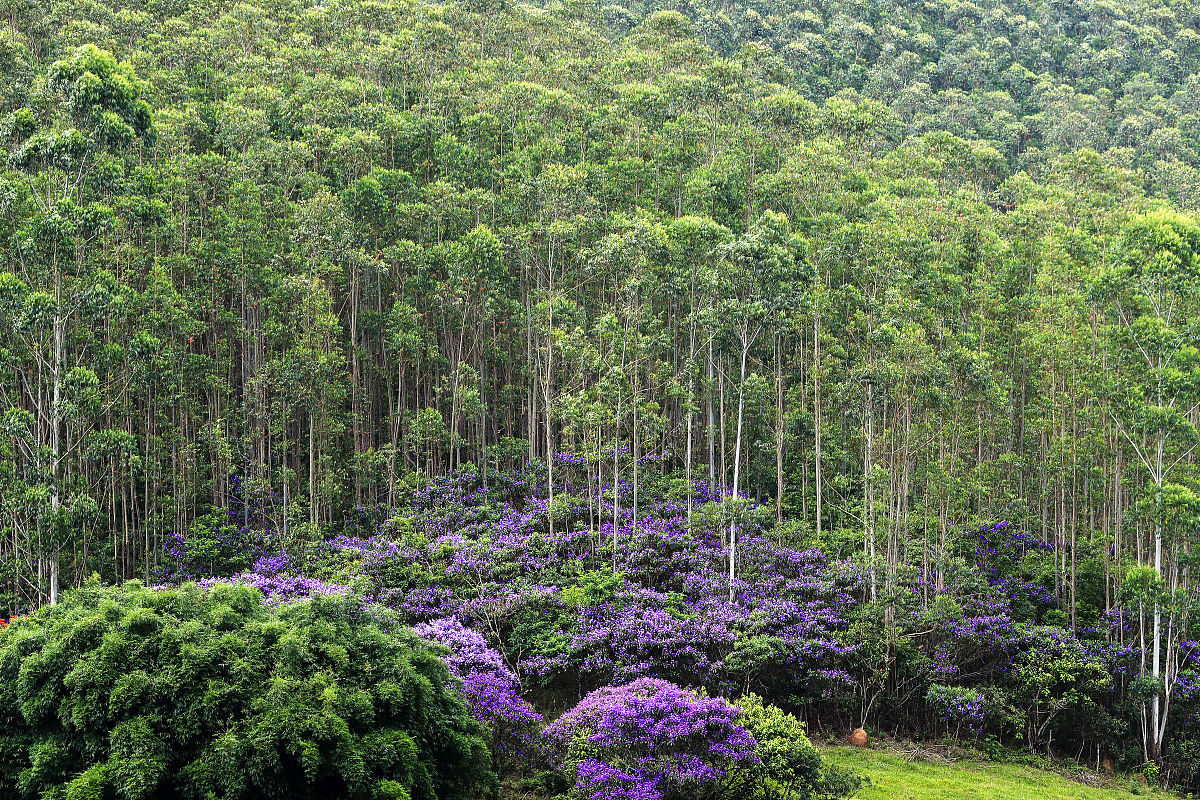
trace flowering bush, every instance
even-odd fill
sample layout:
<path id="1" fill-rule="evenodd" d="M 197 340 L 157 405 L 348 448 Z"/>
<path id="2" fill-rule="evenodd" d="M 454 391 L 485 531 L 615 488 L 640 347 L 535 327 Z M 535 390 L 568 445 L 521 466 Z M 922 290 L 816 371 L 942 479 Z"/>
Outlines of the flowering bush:
<path id="1" fill-rule="evenodd" d="M 265 599 L 270 603 L 276 604 L 304 598 L 324 596 L 347 596 L 352 593 L 348 586 L 329 583 L 300 574 L 287 554 L 279 552 L 272 555 L 263 555 L 255 562 L 250 570 L 237 573 L 229 578 L 206 578 L 199 581 L 201 586 L 209 587 L 223 583 L 236 583 L 249 585 L 261 591 Z"/>
<path id="2" fill-rule="evenodd" d="M 660 800 L 665 796 L 660 787 L 662 778 L 651 770 L 642 769 L 626 772 L 610 764 L 591 757 L 585 757 L 575 768 L 576 777 L 575 792 L 578 797 L 588 800 Z"/>
<path id="3" fill-rule="evenodd" d="M 519 683 L 511 670 L 505 665 L 499 652 L 488 646 L 482 635 L 464 626 L 456 618 L 446 618 L 416 626 L 415 632 L 424 638 L 449 648 L 447 664 L 452 674 L 461 680 L 464 698 L 472 715 L 490 731 L 490 742 L 494 765 L 498 773 L 503 775 L 538 758 L 536 733 L 544 718 L 520 695 Z"/>
<path id="4" fill-rule="evenodd" d="M 186 536 L 179 531 L 166 535 L 163 547 L 166 557 L 158 572 L 162 580 L 172 582 L 229 576 L 246 568 L 270 549 L 267 544 L 277 538 L 270 521 L 264 512 L 265 488 L 234 474 L 229 480 L 230 507 L 209 512 L 195 520 Z"/>
<path id="5" fill-rule="evenodd" d="M 562 493 L 552 534 L 536 469 L 480 485 L 469 471 L 431 482 L 374 537 L 354 540 L 353 549 L 370 555 L 363 568 L 384 579 L 378 596 L 417 621 L 454 615 L 468 623 L 480 622 L 496 635 L 511 664 L 544 687 L 594 688 L 646 676 L 704 685 L 721 692 L 749 686 L 798 693 L 800 687 L 819 693 L 845 678 L 838 663 L 850 646 L 840 643 L 846 622 L 837 610 L 847 604 L 858 576 L 844 564 L 832 563 L 819 550 L 794 550 L 768 541 L 756 525 L 747 524 L 740 533 L 746 567 L 730 600 L 720 530 L 687 522 L 685 497 L 643 494 L 635 518 L 627 485 L 601 487 L 605 499 L 596 528 L 585 497 Z M 429 584 L 414 583 L 412 568 L 391 584 L 386 577 L 400 575 L 389 563 L 420 564 Z M 694 505 L 720 499 L 720 494 L 704 484 L 694 485 Z M 387 544 L 390 531 L 410 543 L 423 536 L 424 552 Z M 332 543 L 345 552 L 351 541 L 341 536 Z M 752 639 L 754 647 L 739 647 L 739 642 Z"/>
<path id="6" fill-rule="evenodd" d="M 164 580 L 177 582 L 217 576 L 228 576 L 247 567 L 262 550 L 262 536 L 256 531 L 237 522 L 229 512 L 213 512 L 196 520 L 185 537 L 180 531 L 167 534 L 164 544 L 166 558 L 159 572 Z"/>
<path id="7" fill-rule="evenodd" d="M 564 770 L 573 775 L 577 796 L 596 799 L 616 797 L 663 800 L 722 796 L 731 770 L 756 762 L 756 741 L 740 723 L 741 710 L 722 699 L 709 698 L 658 679 L 642 678 L 631 683 L 594 691 L 545 730 Z"/>
<path id="8" fill-rule="evenodd" d="M 983 694 L 977 690 L 960 687 L 932 684 L 927 691 L 926 700 L 934 711 L 953 729 L 956 738 L 964 725 L 974 735 L 981 733 L 985 717 L 986 704 Z"/>

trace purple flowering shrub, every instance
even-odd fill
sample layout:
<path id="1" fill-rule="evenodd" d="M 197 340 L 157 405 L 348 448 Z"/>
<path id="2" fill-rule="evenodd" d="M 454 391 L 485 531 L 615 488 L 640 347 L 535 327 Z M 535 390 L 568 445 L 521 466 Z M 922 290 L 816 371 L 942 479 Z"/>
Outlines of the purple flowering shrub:
<path id="1" fill-rule="evenodd" d="M 1018 618 L 1032 621 L 1056 603 L 1056 598 L 1045 576 L 1053 574 L 1054 546 L 1029 535 L 1007 521 L 979 528 L 971 559 L 978 571 L 997 592 L 1008 600 Z"/>
<path id="2" fill-rule="evenodd" d="M 819 692 L 838 678 L 844 620 L 836 613 L 857 578 L 816 551 L 794 551 L 767 541 L 757 523 L 747 523 L 741 537 L 748 567 L 731 602 L 726 579 L 725 552 L 719 530 L 702 524 L 688 526 L 686 497 L 643 489 L 636 517 L 628 484 L 597 487 L 604 500 L 598 514 L 588 506 L 589 494 L 565 485 L 555 497 L 556 521 L 551 532 L 542 473 L 536 466 L 511 476 L 490 475 L 487 486 L 470 470 L 436 479 L 421 489 L 373 535 L 338 536 L 319 547 L 306 573 L 337 584 L 363 579 L 369 596 L 417 622 L 449 616 L 492 633 L 514 670 L 546 690 L 585 690 L 649 675 L 687 683 L 701 682 L 718 691 L 774 686 L 784 680 Z M 556 474 L 570 481 L 589 479 L 576 462 L 565 459 Z M 721 499 L 718 493 L 700 483 L 693 487 L 695 507 Z M 739 649 L 738 642 L 753 639 L 761 646 Z"/>
<path id="3" fill-rule="evenodd" d="M 485 477 L 469 469 L 428 481 L 382 521 L 381 509 L 364 509 L 343 531 L 288 557 L 260 541 L 271 529 L 241 506 L 217 520 L 240 560 L 201 568 L 202 559 L 184 552 L 172 580 L 194 579 L 212 573 L 255 586 L 273 603 L 326 594 L 354 594 L 449 648 L 449 660 L 474 715 L 493 729 L 496 764 L 504 769 L 535 758 L 534 735 L 542 720 L 529 698 L 559 708 L 594 690 L 614 692 L 647 679 L 701 687 L 714 695 L 734 697 L 752 692 L 818 719 L 830 711 L 876 721 L 903 707 L 904 720 L 923 719 L 936 730 L 1030 742 L 1054 741 L 1130 712 L 1125 691 L 1138 671 L 1131 654 L 1138 632 L 1128 612 L 1077 627 L 1039 625 L 1056 618 L 1054 588 L 1045 576 L 1054 549 L 1006 523 L 954 531 L 927 556 L 904 548 L 890 571 L 859 557 L 840 559 L 806 541 L 802 527 L 771 528 L 774 515 L 743 498 L 730 505 L 718 487 L 643 473 L 635 512 L 631 485 L 597 481 L 595 462 L 560 453 L 551 526 L 544 464 Z M 614 756 L 598 746 L 569 760 L 576 793 L 599 797 L 661 797 L 678 789 L 682 762 L 669 769 L 658 755 Z M 1174 679 L 1180 702 L 1200 698 L 1197 664 Z M 731 588 L 728 572 L 728 522 L 734 513 L 738 519 L 738 572 Z"/>
<path id="4" fill-rule="evenodd" d="M 238 583 L 252 586 L 260 591 L 268 603 L 277 604 L 310 597 L 331 596 L 345 596 L 353 593 L 350 587 L 344 584 L 330 583 L 304 575 L 287 554 L 280 552 L 273 555 L 264 555 L 255 562 L 250 570 L 237 573 L 228 578 L 206 578 L 199 581 L 199 585 L 207 587 L 222 583 Z"/>
<path id="5" fill-rule="evenodd" d="M 227 577 L 245 569 L 264 551 L 267 535 L 255 528 L 240 523 L 229 511 L 214 511 L 196 520 L 186 534 L 175 532 L 168 534 L 164 543 L 164 560 L 157 573 L 164 582 L 175 583 L 214 577 Z"/>
<path id="6" fill-rule="evenodd" d="M 732 601 L 728 597 L 724 548 L 718 531 L 688 527 L 685 502 L 644 494 L 635 519 L 630 498 L 622 493 L 618 527 L 611 524 L 612 505 L 605 505 L 598 528 L 590 529 L 585 503 L 565 499 L 566 514 L 550 536 L 544 503 L 532 497 L 515 504 L 511 495 L 496 503 L 480 486 L 443 509 L 423 507 L 406 511 L 431 538 L 433 559 L 445 563 L 445 579 L 456 599 L 447 611 L 469 619 L 486 620 L 519 670 L 545 686 L 574 685 L 581 673 L 585 689 L 650 676 L 690 683 L 700 681 L 714 688 L 764 687 L 785 674 L 798 686 L 823 687 L 837 678 L 838 660 L 846 647 L 838 641 L 845 621 L 836 613 L 857 578 L 816 551 L 796 551 L 768 542 L 753 525 L 742 531 L 747 570 Z M 755 636 L 773 642 L 770 650 L 737 650 L 739 638 Z M 710 490 L 697 486 L 697 505 Z M 443 489 L 440 496 L 446 502 L 452 493 Z"/>
<path id="7" fill-rule="evenodd" d="M 576 797 L 588 800 L 661 800 L 665 796 L 660 788 L 661 779 L 651 769 L 638 769 L 628 772 L 588 755 L 575 766 L 575 781 L 574 788 Z"/>
<path id="8" fill-rule="evenodd" d="M 706 697 L 658 679 L 641 678 L 631 683 L 593 691 L 545 730 L 561 768 L 573 778 L 576 795 L 593 800 L 621 797 L 643 800 L 680 800 L 722 796 L 733 771 L 755 763 L 757 742 L 739 721 L 743 712 L 723 699 Z"/>
<path id="9" fill-rule="evenodd" d="M 324 580 L 335 583 L 353 583 L 372 600 L 400 610 L 407 602 L 420 603 L 420 595 L 442 582 L 445 573 L 429 557 L 427 542 L 409 529 L 397 530 L 391 525 L 377 533 L 367 536 L 344 534 L 336 536 L 317 545 L 309 559 L 309 571 Z M 437 614 L 437 608 L 433 607 L 411 616 L 418 618 Z"/>
<path id="10" fill-rule="evenodd" d="M 277 499 L 262 487 L 235 474 L 229 478 L 230 505 L 225 508 L 215 509 L 195 520 L 186 535 L 179 532 L 168 534 L 163 545 L 164 563 L 156 570 L 163 583 L 177 583 L 205 578 L 227 577 L 245 569 L 276 546 L 274 528 L 267 509 L 274 506 Z"/>
<path id="11" fill-rule="evenodd" d="M 480 633 L 465 626 L 455 617 L 447 617 L 414 626 L 415 632 L 426 639 L 448 647 L 447 664 L 455 675 L 460 677 L 473 672 L 493 673 L 515 682 L 517 678 L 506 665 L 500 653 L 488 645 L 486 640 Z"/>
<path id="12" fill-rule="evenodd" d="M 632 589 L 609 601 L 580 609 L 576 628 L 570 642 L 571 652 L 579 658 L 579 669 L 602 683 L 622 682 L 647 675 L 674 680 L 711 682 L 716 677 L 721 656 L 733 647 L 734 635 L 720 618 L 702 612 L 677 597 L 644 589 Z"/>
<path id="13" fill-rule="evenodd" d="M 520 685 L 514 673 L 506 666 L 500 653 L 489 646 L 481 634 L 464 626 L 451 616 L 415 626 L 414 630 L 421 638 L 446 646 L 449 651 L 446 661 L 451 673 L 461 681 L 463 696 L 473 717 L 482 722 L 492 735 L 490 743 L 494 766 L 499 775 L 509 774 L 518 766 L 539 760 L 537 733 L 544 718 L 520 694 Z"/>
<path id="14" fill-rule="evenodd" d="M 932 684 L 927 691 L 925 700 L 931 708 L 952 731 L 956 740 L 964 727 L 971 735 L 978 736 L 982 730 L 986 712 L 986 702 L 984 696 L 979 690 L 961 687 Z"/>

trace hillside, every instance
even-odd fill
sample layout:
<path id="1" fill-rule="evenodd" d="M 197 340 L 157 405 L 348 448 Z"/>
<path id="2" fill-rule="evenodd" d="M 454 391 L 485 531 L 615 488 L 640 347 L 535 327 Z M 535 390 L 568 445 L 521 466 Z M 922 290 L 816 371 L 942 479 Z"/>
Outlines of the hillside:
<path id="1" fill-rule="evenodd" d="M 600 786 L 672 800 L 695 781 L 771 793 L 793 772 L 834 794 L 851 791 L 804 743 L 763 767 L 739 714 L 779 741 L 862 725 L 899 737 L 993 740 L 1012 750 L 1069 757 L 1100 752 L 1125 770 L 1152 767 L 1185 791 L 1200 786 L 1200 597 L 1192 568 L 1200 541 L 1200 13 L 1186 1 L 630 3 L 369 0 L 0 0 L 0 617 L 30 616 L 2 634 L 25 648 L 49 648 L 54 609 L 72 589 L 114 604 L 157 601 L 97 586 L 174 585 L 184 597 L 250 583 L 268 606 L 339 598 L 331 614 L 380 615 L 383 630 L 413 625 L 446 648 L 454 680 L 474 679 L 476 723 L 494 725 L 489 776 L 538 798 Z M 696 774 L 646 771 L 620 747 L 641 728 L 626 723 L 605 758 L 566 759 L 598 714 L 649 705 L 714 725 Z M 38 728 L 36 685 L 11 649 L 0 711 Z M 11 756 L 57 792 L 67 780 L 24 738 Z M 421 791 L 419 776 L 389 776 L 375 787 L 390 798 Z M 508 755 L 517 746 L 557 752 L 537 769 Z M 72 756 L 100 752 L 97 731 Z"/>
<path id="2" fill-rule="evenodd" d="M 927 133 L 944 132 L 986 142 L 1011 170 L 1042 171 L 1057 153 L 1087 148 L 1103 153 L 1109 163 L 1137 171 L 1151 189 L 1195 209 L 1200 199 L 1196 168 L 1200 129 L 1200 18 L 1193 2 L 924 2 L 695 2 L 682 2 L 618 3 L 605 7 L 604 16 L 617 30 L 627 31 L 651 9 L 677 9 L 690 19 L 704 42 L 728 57 L 751 50 L 756 60 L 808 98 L 820 101 L 832 96 L 879 101 L 891 111 L 888 133 L 891 142 L 914 142 Z"/>

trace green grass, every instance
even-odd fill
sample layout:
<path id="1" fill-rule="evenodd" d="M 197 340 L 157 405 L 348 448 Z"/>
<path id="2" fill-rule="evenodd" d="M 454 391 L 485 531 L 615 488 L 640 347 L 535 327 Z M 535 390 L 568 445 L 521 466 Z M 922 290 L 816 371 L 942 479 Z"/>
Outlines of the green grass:
<path id="1" fill-rule="evenodd" d="M 903 752 L 875 749 L 836 747 L 822 751 L 830 761 L 869 778 L 873 785 L 860 791 L 856 800 L 1115 800 L 1135 797 L 1130 790 L 1132 779 L 1128 776 L 1109 776 L 1101 787 L 1092 787 L 1051 772 L 1027 765 L 965 760 L 943 763 L 908 759 Z M 1148 789 L 1139 786 L 1140 797 L 1165 800 L 1178 796 Z"/>

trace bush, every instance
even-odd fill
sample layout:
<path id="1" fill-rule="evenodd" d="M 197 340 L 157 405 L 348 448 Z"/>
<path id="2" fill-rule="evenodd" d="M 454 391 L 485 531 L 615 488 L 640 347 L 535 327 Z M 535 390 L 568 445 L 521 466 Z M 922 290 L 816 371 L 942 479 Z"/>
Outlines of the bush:
<path id="1" fill-rule="evenodd" d="M 751 694 L 734 701 L 743 713 L 739 721 L 757 742 L 755 753 L 757 760 L 749 763 L 735 775 L 727 792 L 727 797 L 749 800 L 828 800 L 852 796 L 861 786 L 861 780 L 854 774 L 823 763 L 819 752 L 807 737 L 805 725 L 795 717 Z"/>
<path id="2" fill-rule="evenodd" d="M 978 736 L 982 731 L 986 716 L 986 702 L 982 693 L 975 689 L 937 684 L 931 684 L 927 691 L 926 701 L 934 712 L 953 730 L 955 741 L 964 725 L 973 736 Z"/>
<path id="3" fill-rule="evenodd" d="M 749 766 L 755 759 L 755 740 L 738 721 L 742 711 L 724 700 L 705 697 L 658 679 L 642 678 L 628 684 L 595 690 L 545 730 L 555 748 L 564 771 L 574 783 L 573 796 L 595 800 L 696 800 L 722 796 L 730 769 Z"/>
<path id="4" fill-rule="evenodd" d="M 425 639 L 448 648 L 447 664 L 452 674 L 461 681 L 461 690 L 470 712 L 488 730 L 494 769 L 502 778 L 543 760 L 538 750 L 538 731 L 544 718 L 520 694 L 520 685 L 514 673 L 506 666 L 500 653 L 489 646 L 481 634 L 466 627 L 456 618 L 444 618 L 416 626 L 413 630 Z"/>
<path id="5" fill-rule="evenodd" d="M 0 797 L 9 798 L 276 798 L 463 799 L 494 786 L 482 729 L 470 716 L 451 684 L 445 664 L 417 636 L 363 612 L 359 604 L 331 596 L 270 608 L 256 589 L 239 584 L 159 590 L 129 584 L 113 590 L 90 586 L 0 632 Z"/>
<path id="6" fill-rule="evenodd" d="M 193 523 L 186 536 L 179 532 L 168 534 L 164 547 L 168 558 L 161 577 L 174 581 L 196 580 L 204 577 L 227 576 L 248 568 L 263 551 L 264 537 L 261 532 L 238 524 L 231 510 L 215 510 L 199 518 Z"/>

